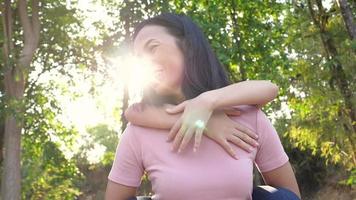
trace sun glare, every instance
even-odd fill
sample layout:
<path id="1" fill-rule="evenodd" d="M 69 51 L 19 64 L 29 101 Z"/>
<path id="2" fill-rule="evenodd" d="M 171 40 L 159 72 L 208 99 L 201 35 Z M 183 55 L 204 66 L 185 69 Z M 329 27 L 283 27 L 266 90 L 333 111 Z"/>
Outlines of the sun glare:
<path id="1" fill-rule="evenodd" d="M 157 82 L 156 78 L 159 73 L 151 62 L 147 59 L 129 54 L 122 54 L 115 57 L 107 58 L 110 64 L 104 62 L 102 55 L 98 56 L 97 60 L 102 70 L 95 72 L 81 70 L 73 68 L 72 73 L 74 84 L 67 89 L 72 93 L 80 97 L 72 99 L 70 95 L 61 94 L 59 93 L 57 98 L 63 109 L 63 113 L 58 115 L 58 119 L 65 125 L 69 127 L 72 125 L 78 130 L 79 134 L 75 145 L 70 149 L 63 144 L 62 149 L 67 158 L 72 157 L 87 140 L 83 139 L 90 136 L 87 131 L 88 127 L 94 127 L 98 124 L 102 123 L 107 125 L 118 133 L 121 132 L 121 113 L 117 113 L 118 110 L 122 112 L 120 108 L 122 104 L 123 94 L 124 88 L 127 87 L 129 92 L 129 105 L 140 100 L 142 97 L 143 89 L 153 83 Z M 84 17 L 83 24 L 84 29 L 80 34 L 85 35 L 86 37 L 95 41 L 100 41 L 100 32 L 94 24 L 97 22 L 103 22 L 107 29 L 114 29 L 114 20 L 99 2 L 93 1 L 80 0 L 76 1 L 66 0 L 65 2 L 68 9 L 75 8 Z M 95 145 L 92 150 L 88 152 L 87 159 L 92 163 L 99 162 L 100 158 L 105 150 L 101 145 Z M 61 78 L 56 72 L 49 73 L 47 77 L 42 74 L 43 82 L 46 83 L 52 80 L 66 86 L 67 81 L 66 77 Z M 91 86 L 96 89 L 93 91 Z"/>
<path id="2" fill-rule="evenodd" d="M 127 86 L 129 91 L 131 100 L 138 101 L 142 96 L 142 92 L 144 88 L 153 84 L 157 81 L 157 73 L 155 72 L 155 68 L 152 62 L 147 59 L 131 55 L 124 55 L 118 57 L 112 61 L 119 75 L 119 81 Z"/>

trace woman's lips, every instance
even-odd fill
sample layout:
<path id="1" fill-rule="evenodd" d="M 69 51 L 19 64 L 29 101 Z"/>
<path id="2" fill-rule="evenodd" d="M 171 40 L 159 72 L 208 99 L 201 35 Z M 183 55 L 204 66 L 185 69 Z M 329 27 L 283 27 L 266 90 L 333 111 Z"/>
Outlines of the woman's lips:
<path id="1" fill-rule="evenodd" d="M 164 70 L 162 69 L 158 69 L 154 70 L 156 72 L 160 72 Z"/>
<path id="2" fill-rule="evenodd" d="M 156 74 L 160 74 L 165 70 L 163 69 L 155 69 L 154 72 Z"/>

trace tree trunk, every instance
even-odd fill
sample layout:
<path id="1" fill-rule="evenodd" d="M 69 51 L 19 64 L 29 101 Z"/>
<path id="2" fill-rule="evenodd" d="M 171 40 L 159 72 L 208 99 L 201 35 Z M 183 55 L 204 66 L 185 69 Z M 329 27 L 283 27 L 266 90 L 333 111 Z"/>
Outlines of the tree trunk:
<path id="1" fill-rule="evenodd" d="M 4 141 L 4 135 L 5 129 L 4 124 L 5 122 L 0 119 L 1 120 L 0 123 L 0 166 L 2 166 L 3 156 L 4 158 L 3 154 L 4 146 L 3 147 Z"/>
<path id="2" fill-rule="evenodd" d="M 349 35 L 351 39 L 352 40 L 356 39 L 356 26 L 353 22 L 353 15 L 349 5 L 348 4 L 347 0 L 337 0 L 338 4 L 340 8 L 343 19 Z"/>
<path id="3" fill-rule="evenodd" d="M 330 33 L 326 30 L 327 22 L 327 16 L 323 8 L 320 0 L 316 1 L 320 17 L 319 20 L 316 17 L 315 12 L 312 7 L 311 1 L 309 0 L 308 3 L 309 10 L 312 17 L 312 19 L 315 24 L 319 29 L 320 36 L 323 44 L 326 55 L 326 59 L 332 63 L 332 71 L 331 69 L 332 76 L 336 82 L 336 84 L 340 91 L 344 99 L 347 111 L 352 123 L 356 121 L 356 115 L 354 106 L 353 101 L 353 94 L 350 88 L 345 72 L 341 63 L 338 58 L 338 53 L 336 48 L 335 43 Z M 356 124 L 352 124 L 351 131 L 356 132 Z"/>
<path id="4" fill-rule="evenodd" d="M 21 184 L 20 161 L 20 147 L 21 129 L 21 125 L 17 125 L 17 120 L 12 116 L 7 116 L 5 123 L 5 131 L 4 144 L 5 156 L 3 164 L 2 191 L 2 199 L 11 200 L 19 200 L 21 196 Z"/>
<path id="5" fill-rule="evenodd" d="M 11 5 L 11 0 L 6 0 L 3 8 L 4 36 L 4 59 L 5 63 L 4 76 L 4 91 L 7 103 L 13 112 L 6 112 L 5 122 L 4 143 L 4 157 L 1 190 L 1 195 L 3 200 L 17 200 L 21 199 L 21 171 L 20 162 L 21 136 L 21 132 L 23 125 L 23 112 L 24 114 L 23 100 L 24 92 L 28 73 L 28 69 L 32 61 L 35 52 L 38 46 L 40 29 L 39 18 L 39 4 L 38 0 L 32 0 L 32 16 L 30 19 L 27 13 L 27 0 L 19 0 L 17 3 L 19 13 L 20 23 L 23 29 L 24 45 L 22 50 L 19 56 L 16 56 L 14 48 L 12 35 L 13 29 L 13 23 Z"/>

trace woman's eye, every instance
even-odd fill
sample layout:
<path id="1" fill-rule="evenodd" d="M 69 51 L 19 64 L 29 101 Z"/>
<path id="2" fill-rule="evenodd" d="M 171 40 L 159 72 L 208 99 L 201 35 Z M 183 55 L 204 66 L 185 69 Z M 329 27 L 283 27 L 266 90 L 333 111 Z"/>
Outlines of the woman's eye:
<path id="1" fill-rule="evenodd" d="M 153 53 L 156 49 L 156 47 L 159 45 L 153 45 L 149 47 L 149 51 Z"/>

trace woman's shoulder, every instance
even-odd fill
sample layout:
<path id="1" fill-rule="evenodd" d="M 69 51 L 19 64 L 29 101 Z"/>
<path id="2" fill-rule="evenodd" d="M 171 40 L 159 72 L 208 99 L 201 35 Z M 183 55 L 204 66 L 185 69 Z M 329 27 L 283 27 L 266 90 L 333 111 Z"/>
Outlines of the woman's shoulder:
<path id="1" fill-rule="evenodd" d="M 121 141 L 121 140 L 125 141 L 130 144 L 132 148 L 137 150 L 138 151 L 144 151 L 148 148 L 150 148 L 153 146 L 161 146 L 159 145 L 163 143 L 162 142 L 166 141 L 166 137 L 168 134 L 168 130 L 163 130 L 140 126 L 134 124 L 128 123 L 122 135 L 121 135 L 119 140 Z"/>
<path id="2" fill-rule="evenodd" d="M 259 112 L 262 112 L 259 108 L 253 105 L 240 105 L 238 106 L 234 106 L 234 108 L 238 109 L 242 113 L 238 116 L 231 117 L 234 121 L 238 122 L 250 129 L 254 131 L 256 131 L 257 127 L 257 116 Z"/>
<path id="3" fill-rule="evenodd" d="M 235 106 L 233 107 L 237 109 L 241 112 L 240 116 L 243 118 L 248 118 L 248 119 L 253 121 L 256 120 L 258 112 L 262 112 L 261 109 L 254 105 L 238 105 L 240 106 Z"/>

